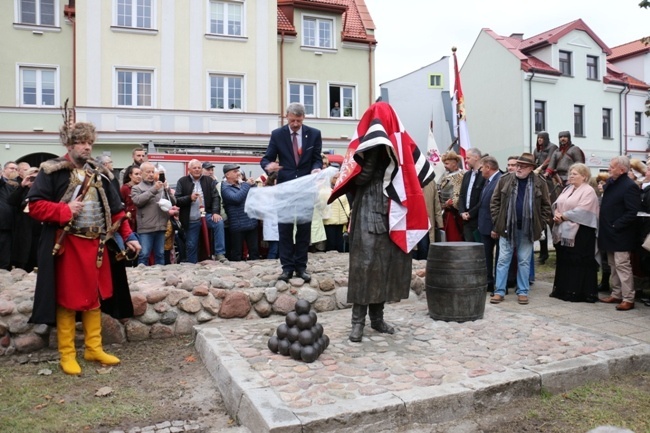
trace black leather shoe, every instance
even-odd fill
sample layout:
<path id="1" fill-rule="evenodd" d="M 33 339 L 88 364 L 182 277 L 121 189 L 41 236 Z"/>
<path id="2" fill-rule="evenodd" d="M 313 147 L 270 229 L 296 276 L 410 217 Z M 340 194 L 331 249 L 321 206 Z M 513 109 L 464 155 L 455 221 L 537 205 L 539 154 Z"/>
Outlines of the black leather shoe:
<path id="1" fill-rule="evenodd" d="M 281 272 L 283 273 L 277 279 L 285 282 L 287 282 L 292 278 L 293 274 L 292 272 L 286 271 L 285 272 Z"/>
<path id="2" fill-rule="evenodd" d="M 311 279 L 311 275 L 305 271 L 298 271 L 297 273 L 296 271 L 296 276 L 302 279 L 306 282 L 309 282 Z"/>

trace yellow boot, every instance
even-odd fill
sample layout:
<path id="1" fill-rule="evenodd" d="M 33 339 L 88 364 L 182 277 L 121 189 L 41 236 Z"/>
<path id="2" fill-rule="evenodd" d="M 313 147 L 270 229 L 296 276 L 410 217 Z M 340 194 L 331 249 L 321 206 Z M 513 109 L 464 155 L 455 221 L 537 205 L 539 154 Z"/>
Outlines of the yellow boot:
<path id="1" fill-rule="evenodd" d="M 101 313 L 100 309 L 93 309 L 95 310 L 84 311 L 82 314 L 82 321 L 85 339 L 85 346 L 84 359 L 88 361 L 95 361 L 105 365 L 116 365 L 121 362 L 118 358 L 103 351 L 101 335 Z"/>
<path id="2" fill-rule="evenodd" d="M 80 375 L 81 369 L 76 359 L 75 338 L 75 327 L 76 323 L 75 316 L 76 312 L 59 306 L 57 306 L 56 316 L 57 324 L 57 333 L 58 349 L 61 357 L 60 362 L 61 367 L 64 373 L 71 375 Z"/>

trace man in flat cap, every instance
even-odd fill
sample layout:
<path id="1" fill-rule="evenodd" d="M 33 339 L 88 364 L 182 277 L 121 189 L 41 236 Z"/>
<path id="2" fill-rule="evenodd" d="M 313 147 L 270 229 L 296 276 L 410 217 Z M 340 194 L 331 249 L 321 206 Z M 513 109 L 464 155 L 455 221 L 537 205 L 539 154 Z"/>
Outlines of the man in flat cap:
<path id="1" fill-rule="evenodd" d="M 259 260 L 258 237 L 258 220 L 249 217 L 244 210 L 247 196 L 250 189 L 256 186 L 255 180 L 251 177 L 244 182 L 240 171 L 240 166 L 236 164 L 225 164 L 223 170 L 225 179 L 221 185 L 221 193 L 225 210 L 228 215 L 230 239 L 230 251 L 229 260 L 234 261 L 241 261 L 243 258 L 243 244 L 245 241 L 248 249 L 248 260 Z"/>
<path id="2" fill-rule="evenodd" d="M 514 175 L 506 175 L 501 177 L 495 188 L 490 205 L 490 211 L 494 225 L 494 230 L 499 236 L 499 253 L 496 276 L 495 290 L 490 302 L 496 305 L 505 299 L 506 284 L 509 268 L 513 253 L 516 249 L 518 267 L 517 278 L 517 287 L 518 303 L 523 305 L 528 304 L 529 280 L 530 266 L 534 242 L 540 238 L 543 228 L 551 219 L 551 205 L 547 186 L 545 181 L 533 172 L 536 166 L 534 156 L 529 153 L 523 153 L 517 160 Z"/>

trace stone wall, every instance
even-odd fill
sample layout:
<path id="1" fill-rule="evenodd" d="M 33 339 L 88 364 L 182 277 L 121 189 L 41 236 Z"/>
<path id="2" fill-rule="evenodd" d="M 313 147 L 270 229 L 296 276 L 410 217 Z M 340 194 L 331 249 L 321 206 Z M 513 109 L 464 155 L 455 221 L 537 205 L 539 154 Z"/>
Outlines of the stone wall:
<path id="1" fill-rule="evenodd" d="M 287 283 L 277 280 L 281 270 L 278 260 L 221 263 L 208 260 L 196 265 L 188 264 L 131 268 L 127 270 L 135 314 L 133 318 L 119 321 L 103 314 L 103 344 L 119 343 L 191 334 L 195 325 L 218 319 L 242 318 L 247 319 L 283 315 L 292 310 L 297 299 L 307 299 L 317 313 L 350 307 L 347 301 L 348 254 L 328 253 L 310 254 L 309 264 L 312 280 L 308 283 L 297 277 Z M 37 351 L 44 348 L 56 348 L 56 329 L 44 325 L 34 325 L 26 323 L 31 315 L 36 274 L 15 269 L 10 272 L 0 270 L 0 356 Z M 419 295 L 424 291 L 425 261 L 413 261 L 412 290 Z M 78 339 L 82 341 L 80 324 L 78 324 Z"/>

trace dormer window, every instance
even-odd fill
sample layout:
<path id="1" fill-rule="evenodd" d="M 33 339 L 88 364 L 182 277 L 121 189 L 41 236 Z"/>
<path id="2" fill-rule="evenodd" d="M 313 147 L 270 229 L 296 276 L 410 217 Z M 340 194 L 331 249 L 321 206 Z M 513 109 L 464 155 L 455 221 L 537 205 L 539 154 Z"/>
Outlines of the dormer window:
<path id="1" fill-rule="evenodd" d="M 303 45 L 309 47 L 334 49 L 333 33 L 334 35 L 334 24 L 333 20 L 319 17 L 304 16 L 303 19 Z"/>

